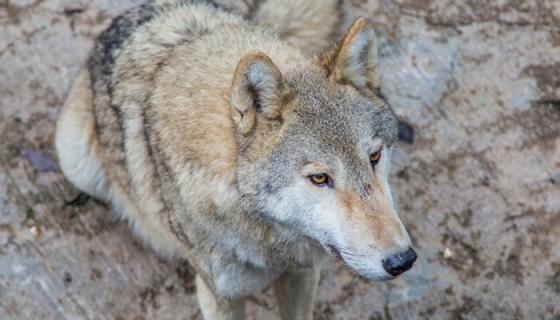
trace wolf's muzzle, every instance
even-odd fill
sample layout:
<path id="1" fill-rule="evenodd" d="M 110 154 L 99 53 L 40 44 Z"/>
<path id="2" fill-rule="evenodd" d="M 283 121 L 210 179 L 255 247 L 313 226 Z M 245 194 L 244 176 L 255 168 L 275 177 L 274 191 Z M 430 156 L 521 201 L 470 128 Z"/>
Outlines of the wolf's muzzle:
<path id="1" fill-rule="evenodd" d="M 416 254 L 415 250 L 410 247 L 406 251 L 393 255 L 383 261 L 383 266 L 386 271 L 393 276 L 396 276 L 410 269 L 417 258 L 417 254 Z"/>

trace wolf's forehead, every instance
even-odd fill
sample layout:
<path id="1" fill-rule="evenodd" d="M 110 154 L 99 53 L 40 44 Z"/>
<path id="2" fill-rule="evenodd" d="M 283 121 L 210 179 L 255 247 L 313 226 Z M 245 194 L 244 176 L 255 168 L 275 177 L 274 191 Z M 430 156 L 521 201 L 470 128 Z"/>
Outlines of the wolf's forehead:
<path id="1" fill-rule="evenodd" d="M 362 95 L 351 87 L 332 83 L 324 75 L 317 72 L 309 72 L 302 76 L 292 78 L 292 86 L 298 98 L 298 102 L 295 110 L 297 126 L 306 131 L 309 137 L 323 143 L 323 147 L 330 145 L 341 147 L 349 145 L 363 145 L 377 137 L 385 144 L 392 144 L 396 136 L 397 125 L 395 116 L 389 106 L 381 99 L 374 101 Z"/>
<path id="2" fill-rule="evenodd" d="M 358 172 L 365 162 L 363 160 L 380 145 L 392 145 L 394 140 L 393 119 L 392 112 L 366 110 L 352 106 L 339 106 L 325 105 L 319 108 L 312 108 L 302 105 L 296 121 L 289 133 L 292 137 L 287 138 L 292 141 L 291 145 L 298 149 L 293 152 L 307 161 L 320 161 L 337 168 L 339 164 L 351 171 Z"/>

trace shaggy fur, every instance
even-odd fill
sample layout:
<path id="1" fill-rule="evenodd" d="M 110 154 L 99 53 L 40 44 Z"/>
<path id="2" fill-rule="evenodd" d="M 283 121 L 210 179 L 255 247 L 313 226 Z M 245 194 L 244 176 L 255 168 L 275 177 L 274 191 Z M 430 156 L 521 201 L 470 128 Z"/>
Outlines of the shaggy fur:
<path id="1" fill-rule="evenodd" d="M 128 220 L 136 234 L 164 256 L 186 258 L 197 271 L 198 298 L 206 319 L 237 319 L 243 317 L 243 297 L 273 283 L 283 319 L 310 319 L 320 266 L 327 250 L 365 276 L 376 279 L 391 278 L 382 268 L 383 258 L 410 247 L 409 237 L 393 207 L 387 176 L 391 152 L 397 133 L 396 120 L 390 108 L 381 97 L 375 67 L 375 45 L 373 32 L 364 19 L 358 19 L 338 42 L 316 58 L 310 57 L 309 52 L 321 49 L 337 24 L 338 6 L 336 1 L 309 2 L 293 0 L 281 5 L 272 0 L 257 3 L 250 13 L 243 16 L 209 2 L 176 0 L 150 2 L 130 10 L 115 19 L 109 28 L 101 34 L 84 70 L 75 83 L 59 118 L 56 135 L 56 145 L 63 173 L 76 187 L 112 204 L 116 212 Z M 329 184 L 322 186 L 313 185 L 310 176 L 329 173 Z M 380 162 L 372 167 L 368 155 L 381 150 Z M 284 6 L 289 14 L 283 15 L 272 9 Z M 296 14 L 303 7 L 307 14 Z"/>

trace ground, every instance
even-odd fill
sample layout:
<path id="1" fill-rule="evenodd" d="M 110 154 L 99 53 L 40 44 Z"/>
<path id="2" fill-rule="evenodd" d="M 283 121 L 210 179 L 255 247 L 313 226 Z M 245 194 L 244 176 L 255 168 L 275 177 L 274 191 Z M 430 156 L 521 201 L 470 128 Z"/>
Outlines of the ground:
<path id="1" fill-rule="evenodd" d="M 560 1 L 550 0 L 452 1 L 412 0 L 386 1 L 346 0 L 342 6 L 347 24 L 354 17 L 365 15 L 373 24 L 379 39 L 380 63 L 385 93 L 401 119 L 410 125 L 396 154 L 391 178 L 398 207 L 410 231 L 420 257 L 414 269 L 398 280 L 384 283 L 367 282 L 332 260 L 322 276 L 315 312 L 317 319 L 560 319 Z M 56 116 L 98 33 L 121 11 L 139 2 L 99 0 L 0 0 L 0 319 L 202 319 L 195 300 L 192 271 L 184 263 L 164 261 L 133 237 L 124 221 L 117 221 L 104 205 L 90 200 L 82 206 L 66 203 L 79 193 L 63 178 L 57 166 L 52 140 Z M 276 305 L 269 289 L 248 302 L 249 319 L 276 319 Z"/>

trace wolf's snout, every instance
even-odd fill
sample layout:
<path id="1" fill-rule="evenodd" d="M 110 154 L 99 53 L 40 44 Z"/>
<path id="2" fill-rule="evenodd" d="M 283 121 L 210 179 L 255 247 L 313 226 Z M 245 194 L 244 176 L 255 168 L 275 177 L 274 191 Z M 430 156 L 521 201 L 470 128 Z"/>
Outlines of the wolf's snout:
<path id="1" fill-rule="evenodd" d="M 415 250 L 410 247 L 406 251 L 393 255 L 389 257 L 383 261 L 383 266 L 386 271 L 393 276 L 396 276 L 410 269 L 417 258 L 417 254 L 416 254 Z"/>

